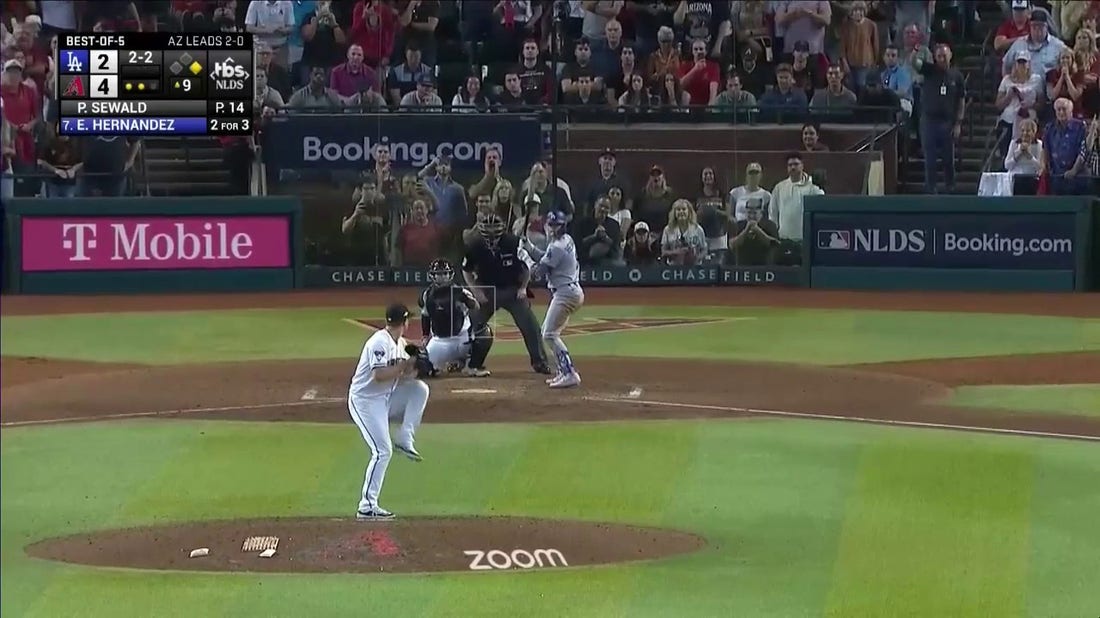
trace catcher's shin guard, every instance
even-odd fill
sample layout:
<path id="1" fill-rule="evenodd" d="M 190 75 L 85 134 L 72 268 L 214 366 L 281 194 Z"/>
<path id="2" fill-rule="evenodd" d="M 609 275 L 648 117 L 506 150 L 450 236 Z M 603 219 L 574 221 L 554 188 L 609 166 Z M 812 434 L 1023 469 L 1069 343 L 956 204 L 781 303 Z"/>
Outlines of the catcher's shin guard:
<path id="1" fill-rule="evenodd" d="M 488 324 L 483 324 L 472 333 L 471 345 L 468 366 L 472 368 L 483 368 L 494 341 L 494 333 Z"/>

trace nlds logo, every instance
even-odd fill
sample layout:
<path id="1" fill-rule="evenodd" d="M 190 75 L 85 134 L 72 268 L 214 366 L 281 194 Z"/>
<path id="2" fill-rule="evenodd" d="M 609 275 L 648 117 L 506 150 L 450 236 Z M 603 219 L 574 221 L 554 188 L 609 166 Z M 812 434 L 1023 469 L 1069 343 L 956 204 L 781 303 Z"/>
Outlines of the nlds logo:
<path id="1" fill-rule="evenodd" d="M 215 81 L 215 87 L 220 90 L 236 90 L 241 91 L 245 89 L 245 85 L 244 80 L 248 79 L 249 73 L 245 67 L 237 62 L 232 57 L 228 57 L 223 61 L 215 62 L 213 68 L 210 72 L 211 79 Z"/>

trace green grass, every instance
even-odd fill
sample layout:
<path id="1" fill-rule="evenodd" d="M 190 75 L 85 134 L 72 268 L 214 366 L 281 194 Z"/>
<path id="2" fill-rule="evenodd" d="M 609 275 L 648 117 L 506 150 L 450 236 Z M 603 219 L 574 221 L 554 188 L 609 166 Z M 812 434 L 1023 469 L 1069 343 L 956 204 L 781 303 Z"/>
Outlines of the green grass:
<path id="1" fill-rule="evenodd" d="M 98 569 L 27 559 L 21 547 L 37 539 L 84 530 L 191 519 L 261 516 L 347 514 L 354 506 L 366 451 L 353 426 L 152 421 L 5 430 L 2 440 L 2 557 L 5 568 L 0 608 L 5 616 L 269 615 L 273 616 L 391 614 L 423 616 L 489 616 L 522 612 L 530 616 L 801 616 L 833 615 L 1082 616 L 1100 606 L 1100 589 L 1088 585 L 1088 573 L 1100 572 L 1100 529 L 1087 523 L 1100 506 L 1100 496 L 1083 490 L 1100 474 L 1100 453 L 1092 444 L 818 422 L 754 420 L 600 425 L 428 425 L 419 441 L 429 460 L 420 465 L 395 460 L 385 487 L 387 504 L 403 513 L 500 513 L 665 525 L 705 535 L 712 547 L 700 553 L 646 564 L 518 574 L 395 576 L 152 573 Z"/>
<path id="2" fill-rule="evenodd" d="M 972 386 L 956 388 L 950 401 L 954 405 L 985 408 L 995 408 L 1014 411 L 1035 412 L 1100 417 L 1100 384 L 1079 384 L 1075 385 L 1012 385 Z"/>
<path id="3" fill-rule="evenodd" d="M 625 332 L 588 335 L 569 340 L 574 354 L 631 355 L 831 364 L 869 363 L 912 359 L 1068 351 L 1100 350 L 1100 320 L 1030 316 L 754 308 L 727 308 L 613 307 L 584 307 L 580 316 L 633 317 L 751 317 L 755 319 L 646 330 L 643 336 Z M 283 310 L 252 310 L 6 317 L 0 323 L 0 354 L 153 364 L 308 358 L 355 357 L 367 332 L 342 320 L 375 316 L 381 311 L 375 307 Z M 504 341 L 493 353 L 522 354 L 522 344 Z M 511 317 L 502 312 L 497 318 L 507 323 Z"/>

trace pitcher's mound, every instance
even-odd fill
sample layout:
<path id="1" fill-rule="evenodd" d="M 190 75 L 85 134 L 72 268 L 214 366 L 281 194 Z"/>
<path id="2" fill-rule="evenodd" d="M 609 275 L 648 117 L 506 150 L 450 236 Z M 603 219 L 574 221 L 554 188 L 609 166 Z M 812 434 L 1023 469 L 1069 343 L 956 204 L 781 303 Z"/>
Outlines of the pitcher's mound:
<path id="1" fill-rule="evenodd" d="M 105 531 L 46 540 L 27 547 L 27 553 L 34 557 L 90 565 L 169 570 L 290 572 L 414 572 L 516 570 L 572 567 L 651 559 L 697 551 L 706 545 L 697 535 L 669 530 L 599 523 L 507 517 L 465 518 L 403 518 L 388 522 L 360 522 L 353 519 L 327 518 L 212 521 Z M 261 557 L 258 548 L 241 549 L 251 537 L 277 537 L 276 553 L 268 558 Z M 208 556 L 190 558 L 192 549 L 209 548 Z"/>

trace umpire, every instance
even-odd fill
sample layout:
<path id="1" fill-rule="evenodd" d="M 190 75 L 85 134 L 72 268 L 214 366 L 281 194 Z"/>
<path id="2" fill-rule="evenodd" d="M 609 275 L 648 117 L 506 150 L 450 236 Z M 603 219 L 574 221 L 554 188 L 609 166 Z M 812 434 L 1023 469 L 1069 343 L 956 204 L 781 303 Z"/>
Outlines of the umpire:
<path id="1" fill-rule="evenodd" d="M 499 308 L 510 313 L 523 338 L 529 355 L 532 368 L 535 372 L 550 375 L 550 371 L 542 344 L 538 323 L 532 311 L 529 298 L 534 297 L 527 288 L 530 277 L 530 269 L 520 255 L 520 238 L 506 231 L 505 221 L 498 214 L 491 212 L 478 212 L 476 226 L 478 236 L 466 245 L 462 269 L 466 284 L 475 294 L 480 304 L 480 323 L 486 324 Z M 488 291 L 491 286 L 496 293 Z"/>

